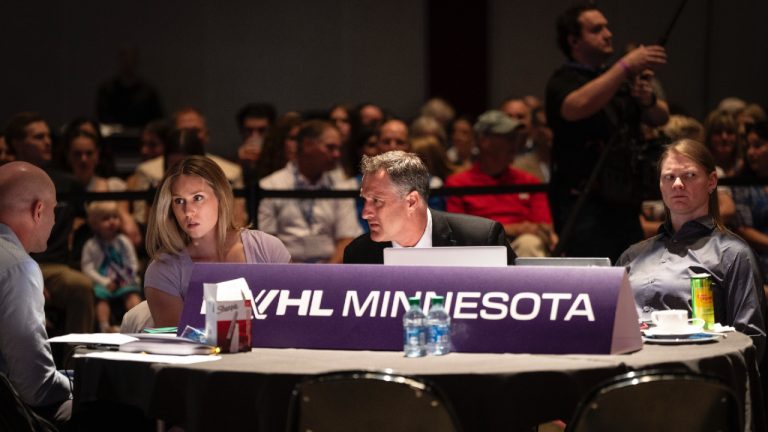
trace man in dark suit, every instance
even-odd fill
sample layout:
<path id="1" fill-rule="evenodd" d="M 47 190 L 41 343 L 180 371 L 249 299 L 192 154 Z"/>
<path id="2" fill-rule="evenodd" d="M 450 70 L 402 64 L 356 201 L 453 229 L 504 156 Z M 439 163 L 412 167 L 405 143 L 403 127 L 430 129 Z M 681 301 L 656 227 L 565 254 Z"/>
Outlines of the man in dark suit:
<path id="1" fill-rule="evenodd" d="M 514 263 L 515 255 L 510 247 L 501 224 L 484 218 L 441 212 L 429 209 L 427 205 L 429 175 L 425 165 L 417 155 L 400 151 L 392 151 L 373 157 L 364 157 L 361 166 L 363 177 L 361 195 L 364 201 L 362 216 L 369 224 L 370 232 L 356 238 L 345 249 L 343 262 L 361 264 L 383 264 L 383 248 L 392 247 L 473 246 L 505 246 L 507 250 L 507 260 L 510 265 Z"/>

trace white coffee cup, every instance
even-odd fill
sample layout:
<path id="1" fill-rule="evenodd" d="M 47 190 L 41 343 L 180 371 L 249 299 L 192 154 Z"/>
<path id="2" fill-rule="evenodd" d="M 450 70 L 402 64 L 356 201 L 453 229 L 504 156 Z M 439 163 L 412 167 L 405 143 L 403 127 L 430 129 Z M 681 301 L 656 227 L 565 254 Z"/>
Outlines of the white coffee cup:
<path id="1" fill-rule="evenodd" d="M 670 333 L 689 331 L 692 327 L 703 329 L 705 323 L 703 319 L 697 318 L 688 319 L 688 312 L 685 310 L 660 310 L 651 313 L 651 321 L 655 324 L 658 331 Z"/>

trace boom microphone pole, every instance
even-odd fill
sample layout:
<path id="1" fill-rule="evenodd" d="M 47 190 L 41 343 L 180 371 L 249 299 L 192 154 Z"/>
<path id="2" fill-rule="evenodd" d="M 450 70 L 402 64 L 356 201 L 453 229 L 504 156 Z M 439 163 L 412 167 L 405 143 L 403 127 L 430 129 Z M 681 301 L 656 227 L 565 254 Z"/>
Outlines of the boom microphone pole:
<path id="1" fill-rule="evenodd" d="M 661 46 L 665 46 L 673 29 L 675 26 L 678 19 L 688 0 L 682 0 L 678 6 L 674 15 L 673 15 L 672 19 L 663 35 L 659 38 L 657 44 Z"/>

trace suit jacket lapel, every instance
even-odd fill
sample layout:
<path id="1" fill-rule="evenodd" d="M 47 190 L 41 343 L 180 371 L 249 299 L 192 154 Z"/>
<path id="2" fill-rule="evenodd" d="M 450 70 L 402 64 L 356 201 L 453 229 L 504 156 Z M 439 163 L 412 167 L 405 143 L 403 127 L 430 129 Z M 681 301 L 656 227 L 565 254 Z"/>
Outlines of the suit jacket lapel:
<path id="1" fill-rule="evenodd" d="M 456 241 L 452 235 L 452 231 L 447 221 L 447 220 L 441 212 L 430 210 L 432 217 L 432 242 L 434 247 L 443 246 L 456 246 Z"/>

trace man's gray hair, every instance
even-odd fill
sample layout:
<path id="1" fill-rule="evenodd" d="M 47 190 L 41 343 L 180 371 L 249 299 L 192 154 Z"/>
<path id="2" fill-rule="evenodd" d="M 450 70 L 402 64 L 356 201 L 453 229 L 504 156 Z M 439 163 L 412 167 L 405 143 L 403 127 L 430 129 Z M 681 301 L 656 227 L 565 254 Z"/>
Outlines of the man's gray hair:
<path id="1" fill-rule="evenodd" d="M 389 176 L 393 184 L 403 196 L 413 191 L 417 191 L 426 202 L 429 194 L 429 173 L 425 165 L 418 155 L 401 151 L 390 151 L 373 157 L 363 156 L 361 163 L 361 172 L 364 176 L 374 174 L 383 169 Z"/>

